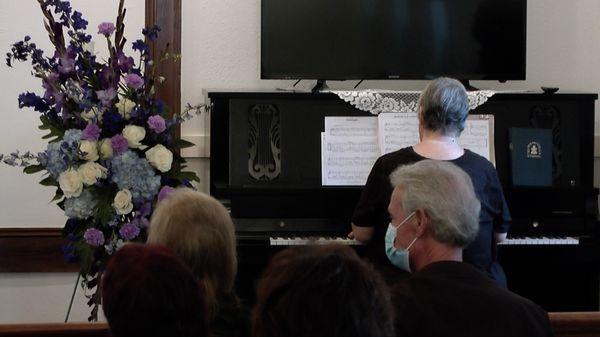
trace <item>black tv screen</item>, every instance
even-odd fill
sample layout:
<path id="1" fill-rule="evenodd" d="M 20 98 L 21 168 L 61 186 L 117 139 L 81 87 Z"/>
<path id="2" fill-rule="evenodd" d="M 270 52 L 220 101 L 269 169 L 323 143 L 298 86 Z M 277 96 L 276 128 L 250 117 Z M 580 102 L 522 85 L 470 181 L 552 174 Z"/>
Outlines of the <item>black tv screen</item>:
<path id="1" fill-rule="evenodd" d="M 442 75 L 468 80 L 525 80 L 526 53 L 526 0 L 262 0 L 261 21 L 261 79 L 431 79 Z"/>

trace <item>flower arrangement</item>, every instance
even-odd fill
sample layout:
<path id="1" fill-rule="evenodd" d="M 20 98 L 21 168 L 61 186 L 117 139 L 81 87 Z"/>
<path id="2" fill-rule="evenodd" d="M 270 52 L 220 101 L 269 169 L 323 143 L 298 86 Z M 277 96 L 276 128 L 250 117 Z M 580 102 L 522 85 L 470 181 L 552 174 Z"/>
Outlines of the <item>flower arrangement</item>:
<path id="1" fill-rule="evenodd" d="M 120 0 L 116 23 L 106 22 L 99 25 L 97 33 L 107 44 L 109 55 L 107 60 L 99 60 L 90 47 L 93 36 L 86 33 L 88 23 L 80 12 L 74 11 L 68 1 L 54 0 L 38 0 L 45 20 L 45 28 L 54 47 L 53 55 L 47 56 L 27 37 L 13 44 L 5 62 L 11 68 L 15 61 L 30 61 L 33 75 L 41 80 L 43 95 L 27 91 L 18 97 L 19 108 L 32 108 L 40 114 L 41 129 L 49 133 L 42 138 L 49 140 L 46 150 L 37 154 L 16 152 L 9 155 L 0 155 L 0 161 L 13 166 L 23 166 L 25 173 L 45 172 L 40 184 L 57 188 L 53 199 L 68 218 L 62 233 L 70 240 L 64 250 L 67 260 L 79 263 L 83 286 L 92 308 L 89 320 L 96 320 L 101 297 L 98 286 L 105 263 L 110 255 L 127 241 L 145 241 L 149 217 L 156 203 L 174 188 L 198 180 L 195 173 L 185 171 L 185 160 L 178 154 L 179 150 L 194 144 L 172 137 L 172 131 L 178 124 L 205 110 L 206 106 L 189 106 L 181 113 L 170 113 L 164 103 L 154 97 L 155 89 L 164 79 L 157 74 L 148 46 L 144 40 L 134 40 L 132 48 L 138 54 L 136 58 L 125 54 L 124 20 L 126 11 Z M 155 40 L 160 29 L 155 26 L 142 30 L 146 40 Z M 159 61 L 178 59 L 163 51 Z"/>

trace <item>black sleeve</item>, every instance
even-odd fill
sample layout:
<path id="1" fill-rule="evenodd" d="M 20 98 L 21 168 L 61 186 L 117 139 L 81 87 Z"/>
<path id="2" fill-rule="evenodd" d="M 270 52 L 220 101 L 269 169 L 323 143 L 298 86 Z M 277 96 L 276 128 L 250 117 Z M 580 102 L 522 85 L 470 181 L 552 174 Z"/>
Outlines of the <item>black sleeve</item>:
<path id="1" fill-rule="evenodd" d="M 386 212 L 385 208 L 382 209 L 382 192 L 389 188 L 389 179 L 385 173 L 382 162 L 381 156 L 375 163 L 368 177 L 365 187 L 364 187 L 360 198 L 355 208 L 352 218 L 352 223 L 357 226 L 362 227 L 376 227 L 377 219 L 380 216 L 381 212 Z"/>
<path id="2" fill-rule="evenodd" d="M 489 174 L 490 180 L 490 184 L 489 188 L 488 193 L 490 193 L 490 200 L 496 210 L 496 213 L 494 217 L 494 224 L 493 226 L 494 232 L 505 233 L 509 230 L 512 220 L 503 192 L 496 170 L 492 166 Z"/>

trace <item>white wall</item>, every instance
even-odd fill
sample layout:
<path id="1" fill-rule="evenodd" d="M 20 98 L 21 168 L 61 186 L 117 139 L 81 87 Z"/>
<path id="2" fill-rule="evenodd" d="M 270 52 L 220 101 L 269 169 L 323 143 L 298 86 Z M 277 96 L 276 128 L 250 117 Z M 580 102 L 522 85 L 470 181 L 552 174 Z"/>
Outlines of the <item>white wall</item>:
<path id="1" fill-rule="evenodd" d="M 248 89 L 290 87 L 293 81 L 264 81 L 259 79 L 259 54 L 260 0 L 184 0 L 182 14 L 182 104 L 204 102 L 203 89 Z M 529 0 L 527 45 L 527 81 L 502 84 L 491 82 L 473 82 L 477 87 L 506 90 L 517 89 L 538 89 L 540 85 L 557 86 L 563 91 L 600 92 L 600 0 Z M 75 277 L 73 274 L 0 274 L 0 322 L 21 321 L 62 321 Z M 35 227 L 62 226 L 64 219 L 54 204 L 48 204 L 53 192 L 36 184 L 38 177 L 25 176 L 16 169 L 0 165 L 0 227 Z M 39 82 L 32 80 L 26 65 L 18 65 L 15 70 L 0 66 L 0 112 L 4 118 L 0 124 L 0 154 L 17 149 L 41 150 L 45 144 L 38 137 L 36 112 L 17 109 L 17 95 L 24 90 L 41 90 Z M 0 51 L 28 33 L 37 41 L 45 41 L 40 17 L 34 0 L 1 0 L 0 5 Z M 189 151 L 192 166 L 198 169 L 202 180 L 201 188 L 205 190 L 208 177 L 205 145 L 202 141 L 208 136 L 207 115 L 193 120 L 183 126 L 182 135 L 187 138 L 201 141 L 198 147 Z M 102 21 L 113 19 L 118 0 L 73 0 L 73 5 L 82 9 L 90 21 L 90 29 Z M 126 34 L 130 41 L 135 40 L 144 21 L 144 0 L 127 0 L 128 14 Z M 360 88 L 419 89 L 426 83 L 422 81 L 364 81 Z M 85 320 L 88 309 L 81 305 L 74 316 L 74 320 Z M 356 82 L 330 82 L 332 88 L 351 88 Z M 310 88 L 313 82 L 302 81 L 299 88 Z M 600 133 L 597 120 L 595 133 Z M 598 103 L 595 110 L 600 111 Z"/>
<path id="2" fill-rule="evenodd" d="M 207 88 L 226 89 L 289 88 L 294 81 L 260 80 L 259 58 L 260 30 L 260 0 L 183 0 L 182 77 L 182 102 L 198 102 L 203 100 L 202 90 Z M 561 91 L 571 91 L 600 92 L 600 4 L 599 0 L 528 0 L 527 64 L 527 81 L 514 81 L 503 84 L 486 81 L 473 81 L 476 87 L 502 90 L 525 89 L 539 90 L 540 85 L 561 87 Z M 359 88 L 385 88 L 401 90 L 420 89 L 426 84 L 422 81 L 364 81 Z M 203 134 L 207 132 L 206 127 L 202 120 L 195 120 L 184 127 L 184 134 Z M 352 88 L 356 81 L 328 82 L 333 88 Z M 315 81 L 301 81 L 299 88 L 310 88 Z"/>
<path id="3" fill-rule="evenodd" d="M 14 274 L 0 273 L 0 323 L 17 322 L 60 322 L 64 320 L 68 304 L 76 279 L 76 273 L 58 273 Z M 0 153 L 8 153 L 17 149 L 39 151 L 45 149 L 45 143 L 41 139 L 42 133 L 37 129 L 39 114 L 31 110 L 18 110 L 17 98 L 20 93 L 28 90 L 42 93 L 41 82 L 30 75 L 30 66 L 26 64 L 16 64 L 13 69 L 7 67 L 2 60 L 0 67 Z M 37 184 L 40 176 L 26 176 L 18 169 L 0 164 L 0 227 L 62 227 L 66 219 L 55 204 L 48 204 L 54 192 Z M 28 35 L 48 54 L 53 53 L 43 27 L 42 14 L 35 0 L 1 0 L 0 5 L 0 54 L 5 55 L 9 50 L 12 43 Z M 71 0 L 72 6 L 83 13 L 85 18 L 89 21 L 88 32 L 98 41 L 95 48 L 99 56 L 106 55 L 105 46 L 96 34 L 98 23 L 105 21 L 115 21 L 117 10 L 118 0 Z M 142 36 L 141 31 L 144 25 L 145 15 L 144 0 L 126 0 L 127 11 L 125 35 L 131 43 Z M 79 288 L 72 311 L 70 321 L 86 321 L 89 313 L 85 298 Z"/>

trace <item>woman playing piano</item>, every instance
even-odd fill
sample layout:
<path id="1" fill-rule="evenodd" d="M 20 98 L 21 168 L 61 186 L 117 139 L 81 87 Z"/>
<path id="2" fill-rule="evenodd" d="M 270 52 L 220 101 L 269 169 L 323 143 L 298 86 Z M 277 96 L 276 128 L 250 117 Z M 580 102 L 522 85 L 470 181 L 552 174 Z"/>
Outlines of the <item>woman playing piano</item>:
<path id="1" fill-rule="evenodd" d="M 388 280 L 398 276 L 398 270 L 391 265 L 385 253 L 384 237 L 390 220 L 387 210 L 392 191 L 389 175 L 399 166 L 427 159 L 443 160 L 452 162 L 464 170 L 471 178 L 478 198 L 481 203 L 480 226 L 477 238 L 463 252 L 464 261 L 469 263 L 484 271 L 500 285 L 506 286 L 506 277 L 496 258 L 496 244 L 505 239 L 511 220 L 510 215 L 495 168 L 487 159 L 460 146 L 457 141 L 464 127 L 469 110 L 467 93 L 464 87 L 459 81 L 448 78 L 439 78 L 430 82 L 421 95 L 418 110 L 420 143 L 383 155 L 374 164 L 352 218 L 352 236 L 368 245 L 369 256 Z"/>

